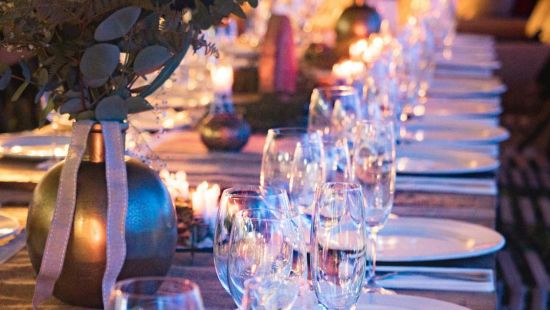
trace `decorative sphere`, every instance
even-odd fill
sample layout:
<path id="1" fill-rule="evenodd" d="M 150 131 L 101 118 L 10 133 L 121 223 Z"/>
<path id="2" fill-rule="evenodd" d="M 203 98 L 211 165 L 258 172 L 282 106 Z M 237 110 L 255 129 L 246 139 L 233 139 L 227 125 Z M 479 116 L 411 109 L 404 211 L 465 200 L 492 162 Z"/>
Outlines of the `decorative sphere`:
<path id="1" fill-rule="evenodd" d="M 93 163 L 85 161 L 81 163 L 77 180 L 77 199 L 75 213 L 62 272 L 55 286 L 54 295 L 61 300 L 72 305 L 87 307 L 102 307 L 102 293 L 101 286 L 106 264 L 106 231 L 107 197 L 105 169 L 105 163 Z M 169 194 L 157 174 L 139 161 L 131 159 L 126 161 L 128 184 L 128 207 L 126 221 L 126 259 L 118 279 L 147 276 L 165 276 L 169 270 L 175 250 L 177 235 L 176 216 Z M 57 194 L 63 161 L 49 171 L 35 189 L 27 221 L 27 247 L 33 268 L 38 274 L 50 225 L 56 204 Z"/>
<path id="2" fill-rule="evenodd" d="M 199 131 L 202 142 L 206 145 L 209 150 L 226 151 L 240 151 L 246 144 L 250 136 L 251 132 L 250 126 L 243 118 L 238 116 L 235 113 L 225 112 L 223 113 L 216 113 L 207 115 L 205 119 L 201 123 L 199 127 Z"/>
<path id="3" fill-rule="evenodd" d="M 344 11 L 339 18 L 336 25 L 337 41 L 341 51 L 343 51 L 338 54 L 347 53 L 350 44 L 359 39 L 368 37 L 372 33 L 376 33 L 380 31 L 381 21 L 381 17 L 375 9 L 366 5 L 353 5 L 344 10 Z"/>

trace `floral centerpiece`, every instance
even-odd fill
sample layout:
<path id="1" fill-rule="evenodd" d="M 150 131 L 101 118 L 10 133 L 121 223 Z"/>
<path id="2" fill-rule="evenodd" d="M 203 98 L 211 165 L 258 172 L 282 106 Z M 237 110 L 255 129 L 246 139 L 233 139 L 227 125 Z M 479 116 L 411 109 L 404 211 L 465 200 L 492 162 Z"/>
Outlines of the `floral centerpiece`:
<path id="1" fill-rule="evenodd" d="M 166 275 L 175 249 L 177 235 L 174 209 L 167 190 L 156 173 L 138 161 L 124 158 L 124 133 L 128 114 L 144 111 L 153 108 L 146 99 L 167 80 L 190 49 L 201 50 L 208 54 L 217 54 L 216 47 L 205 40 L 202 31 L 219 23 L 230 14 L 244 17 L 242 5 L 256 6 L 256 0 L 8 0 L 0 2 L 0 48 L 27 56 L 18 62 L 23 76 L 15 76 L 8 65 L 0 64 L 0 89 L 5 88 L 11 79 L 21 80 L 21 85 L 13 95 L 14 102 L 30 84 L 35 84 L 38 90 L 36 101 L 45 93 L 49 94 L 43 116 L 55 110 L 76 120 L 66 160 L 50 169 L 35 189 L 27 220 L 27 247 L 32 264 L 38 275 L 32 304 L 36 307 L 53 295 L 70 304 L 91 307 L 107 306 L 111 289 L 116 280 L 132 277 Z"/>

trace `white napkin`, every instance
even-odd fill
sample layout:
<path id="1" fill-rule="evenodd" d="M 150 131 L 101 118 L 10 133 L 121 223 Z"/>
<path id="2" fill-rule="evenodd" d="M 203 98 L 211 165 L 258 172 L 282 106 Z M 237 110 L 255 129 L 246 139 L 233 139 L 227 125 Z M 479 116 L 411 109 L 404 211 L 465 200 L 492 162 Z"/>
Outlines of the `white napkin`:
<path id="1" fill-rule="evenodd" d="M 485 273 L 488 277 L 488 281 L 479 282 L 455 279 L 447 279 L 439 277 L 435 277 L 413 274 L 404 274 L 395 276 L 377 281 L 380 286 L 391 289 L 407 289 L 430 290 L 457 291 L 482 292 L 493 292 L 495 288 L 495 280 L 493 270 L 489 269 L 453 268 L 431 267 L 387 266 L 379 266 L 376 270 L 390 272 L 436 272 L 455 273 L 459 274 L 465 272 Z"/>
<path id="2" fill-rule="evenodd" d="M 497 186 L 495 180 L 491 179 L 454 178 L 450 178 L 418 176 L 406 176 L 398 175 L 396 179 L 396 189 L 400 191 L 438 192 L 445 193 L 470 194 L 487 195 L 497 195 Z"/>

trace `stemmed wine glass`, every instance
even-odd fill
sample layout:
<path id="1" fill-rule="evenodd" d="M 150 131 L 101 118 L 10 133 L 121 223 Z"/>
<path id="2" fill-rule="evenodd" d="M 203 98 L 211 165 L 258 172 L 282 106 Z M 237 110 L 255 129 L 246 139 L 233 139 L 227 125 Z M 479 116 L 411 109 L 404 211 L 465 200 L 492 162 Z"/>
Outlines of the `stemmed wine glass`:
<path id="1" fill-rule="evenodd" d="M 335 183 L 325 183 L 319 190 L 315 204 L 315 210 L 312 229 L 312 272 L 313 286 L 319 303 L 328 309 L 350 309 L 355 305 L 360 295 L 362 286 L 365 276 L 366 262 L 365 207 L 361 187 L 354 183 Z"/>
<path id="2" fill-rule="evenodd" d="M 350 138 L 351 143 L 351 133 L 355 122 L 361 118 L 361 102 L 356 90 L 352 87 L 348 86 L 329 86 L 325 87 L 319 87 L 314 89 L 311 96 L 309 108 L 308 131 L 321 131 L 324 135 L 329 133 L 335 136 L 340 136 Z"/>
<path id="3" fill-rule="evenodd" d="M 241 308 L 243 310 L 256 310 L 279 309 L 284 310 L 291 309 L 297 299 L 300 288 L 299 282 L 286 279 L 282 279 L 277 276 L 268 277 L 255 277 L 245 281 L 245 290 L 242 301 Z"/>
<path id="4" fill-rule="evenodd" d="M 324 158 L 325 164 L 325 182 L 351 182 L 353 179 L 351 163 L 351 159 L 348 140 L 345 138 L 340 138 L 329 135 L 323 135 L 322 139 L 323 143 Z"/>
<path id="5" fill-rule="evenodd" d="M 245 281 L 254 277 L 266 277 L 285 280 L 292 279 L 293 257 L 294 252 L 293 239 L 298 232 L 294 230 L 290 219 L 280 212 L 272 209 L 250 209 L 237 212 L 233 218 L 230 236 L 230 247 L 227 268 L 230 292 L 237 306 L 241 306 L 245 285 Z"/>
<path id="6" fill-rule="evenodd" d="M 107 309 L 112 310 L 142 309 L 159 310 L 177 310 L 181 309 L 190 310 L 203 310 L 204 308 L 199 288 L 196 284 L 191 281 L 185 279 L 169 277 L 145 277 L 141 278 L 132 278 L 117 282 L 112 291 Z"/>
<path id="7" fill-rule="evenodd" d="M 246 185 L 226 189 L 222 194 L 217 216 L 214 233 L 214 244 L 213 246 L 215 269 L 220 282 L 226 291 L 230 293 L 228 281 L 227 267 L 230 250 L 230 234 L 233 223 L 233 218 L 238 211 L 250 209 L 264 210 L 267 209 L 276 210 L 290 219 L 294 229 L 301 232 L 304 228 L 300 224 L 299 215 L 296 210 L 292 210 L 285 190 L 260 186 Z M 293 240 L 294 252 L 292 274 L 295 278 L 307 278 L 306 248 L 305 241 L 303 233 L 297 233 Z M 269 217 L 271 217 L 270 213 L 265 213 Z M 262 213 L 257 213 L 257 215 L 262 215 Z"/>
<path id="8" fill-rule="evenodd" d="M 396 167 L 394 126 L 392 120 L 375 120 L 373 121 L 363 121 L 358 124 L 356 130 L 356 139 L 353 160 L 353 171 L 355 179 L 361 185 L 365 198 L 365 215 L 366 227 L 369 234 L 369 260 L 371 264 L 365 290 L 369 292 L 384 293 L 391 293 L 377 286 L 375 281 L 377 233 L 383 228 L 390 214 L 393 204 L 395 188 Z"/>

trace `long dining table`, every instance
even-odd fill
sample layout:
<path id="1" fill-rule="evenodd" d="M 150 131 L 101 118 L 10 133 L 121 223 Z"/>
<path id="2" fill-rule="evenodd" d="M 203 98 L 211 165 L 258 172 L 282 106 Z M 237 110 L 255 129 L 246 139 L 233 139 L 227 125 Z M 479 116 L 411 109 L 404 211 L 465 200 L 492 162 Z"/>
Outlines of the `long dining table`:
<path id="1" fill-rule="evenodd" d="M 220 184 L 221 188 L 242 184 L 258 184 L 261 162 L 261 151 L 265 136 L 260 134 L 252 136 L 248 144 L 241 153 L 223 153 L 209 152 L 200 142 L 199 135 L 191 131 L 174 131 L 167 134 L 155 147 L 155 151 L 166 164 L 169 170 L 185 170 L 189 181 L 192 186 L 204 180 Z M 474 177 L 492 185 L 492 190 L 477 194 L 407 189 L 403 191 L 398 185 L 393 213 L 398 216 L 417 216 L 460 220 L 494 228 L 497 208 L 496 175 L 492 173 Z M 37 162 L 15 161 L 11 159 L 0 159 L 0 212 L 19 218 L 23 225 L 25 221 L 27 206 L 32 196 L 32 189 L 35 183 L 45 172 L 33 168 Z M 235 309 L 230 295 L 222 288 L 217 278 L 213 264 L 212 252 L 178 252 L 175 256 L 170 274 L 191 279 L 198 283 L 207 309 Z M 26 249 L 21 249 L 12 259 L 0 265 L 0 305 L 2 309 L 22 309 L 31 308 L 31 302 L 35 281 L 35 276 Z M 397 293 L 422 296 L 451 302 L 473 309 L 495 309 L 497 304 L 497 296 L 495 292 L 468 292 L 432 290 L 397 290 Z M 407 263 L 406 265 L 478 268 L 495 269 L 495 254 L 490 254 L 474 258 L 444 261 Z M 57 309 L 69 308 L 53 298 L 46 308 Z"/>
<path id="2" fill-rule="evenodd" d="M 399 217 L 421 217 L 443 219 L 452 219 L 481 225 L 492 229 L 496 227 L 497 206 L 498 198 L 497 177 L 498 171 L 487 173 L 448 177 L 426 176 L 413 178 L 405 175 L 398 175 L 397 180 L 395 201 L 392 213 Z M 195 131 L 173 130 L 154 140 L 152 149 L 170 171 L 185 171 L 190 185 L 195 186 L 205 180 L 211 183 L 216 183 L 225 188 L 241 184 L 259 184 L 262 150 L 265 139 L 265 134 L 254 134 L 241 152 L 235 153 L 209 152 L 200 141 L 199 135 Z M 32 190 L 44 174 L 44 170 L 37 169 L 37 162 L 10 158 L 0 158 L 0 212 L 19 219 L 21 226 L 25 225 L 27 208 L 32 198 Z M 223 289 L 216 275 L 211 250 L 197 252 L 176 252 L 169 275 L 191 279 L 199 285 L 206 309 L 234 309 L 235 305 L 230 295 Z M 0 263 L 0 309 L 30 309 L 35 283 L 35 273 L 32 268 L 27 252 L 23 243 L 17 253 L 4 263 Z M 472 309 L 498 309 L 498 300 L 496 288 L 490 291 L 474 291 L 411 289 L 395 289 L 397 293 L 431 298 L 450 302 Z M 497 277 L 495 253 L 471 258 L 448 260 L 409 262 L 400 263 L 409 266 L 450 267 L 491 269 Z M 52 297 L 43 309 L 73 309 Z M 492 156 L 498 155 L 498 145 L 492 145 L 491 150 Z M 417 182 L 423 182 L 423 177 L 430 186 L 418 186 Z M 0 135 L 0 143 L 10 137 L 10 135 Z M 497 117 L 493 117 L 489 121 L 498 123 Z"/>

